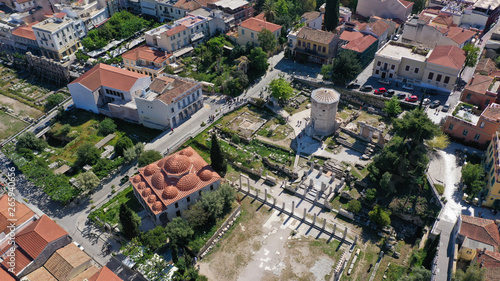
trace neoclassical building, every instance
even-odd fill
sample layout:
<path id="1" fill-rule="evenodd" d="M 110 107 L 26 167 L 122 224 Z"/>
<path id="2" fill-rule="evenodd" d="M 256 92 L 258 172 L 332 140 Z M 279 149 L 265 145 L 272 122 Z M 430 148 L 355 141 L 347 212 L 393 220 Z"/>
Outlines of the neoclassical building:
<path id="1" fill-rule="evenodd" d="M 166 157 L 145 167 L 139 169 L 139 173 L 130 179 L 132 184 L 135 196 L 146 210 L 156 224 L 165 224 L 171 221 L 173 218 L 182 216 L 182 212 L 187 209 L 189 205 L 194 204 L 200 197 L 203 191 L 213 191 L 219 187 L 221 178 L 193 148 L 187 146 L 187 148 Z"/>

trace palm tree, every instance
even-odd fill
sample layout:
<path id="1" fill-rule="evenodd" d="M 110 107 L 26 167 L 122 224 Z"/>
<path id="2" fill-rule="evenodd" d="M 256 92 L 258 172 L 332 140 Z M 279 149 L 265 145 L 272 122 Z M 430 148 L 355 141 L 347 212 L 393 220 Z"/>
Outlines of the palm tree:
<path id="1" fill-rule="evenodd" d="M 272 21 L 275 19 L 276 15 L 276 6 L 274 1 L 272 0 L 266 0 L 263 6 L 263 10 L 265 18 L 268 21 Z"/>

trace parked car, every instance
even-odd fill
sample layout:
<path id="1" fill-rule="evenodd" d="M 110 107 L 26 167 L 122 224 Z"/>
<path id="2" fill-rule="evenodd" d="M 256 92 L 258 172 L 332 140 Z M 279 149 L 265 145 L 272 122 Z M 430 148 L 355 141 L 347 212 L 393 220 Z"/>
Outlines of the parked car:
<path id="1" fill-rule="evenodd" d="M 442 107 L 441 111 L 445 112 L 449 112 L 448 111 L 450 107 L 450 104 L 446 104 Z"/>
<path id="2" fill-rule="evenodd" d="M 398 99 L 405 99 L 406 98 L 406 94 L 404 93 L 397 93 L 396 96 Z"/>
<path id="3" fill-rule="evenodd" d="M 360 90 L 365 92 L 369 92 L 373 91 L 373 87 L 370 85 L 365 85 L 361 87 Z"/>
<path id="4" fill-rule="evenodd" d="M 410 102 L 416 102 L 418 101 L 418 97 L 415 95 L 411 95 L 410 97 L 406 97 L 405 100 L 405 101 Z"/>
<path id="5" fill-rule="evenodd" d="M 393 40 L 395 41 L 399 40 L 400 36 L 401 35 L 397 34 L 395 36 L 394 34 Z"/>
<path id="6" fill-rule="evenodd" d="M 427 105 L 431 103 L 431 100 L 429 98 L 425 98 L 423 101 L 423 105 Z"/>
<path id="7" fill-rule="evenodd" d="M 350 89 L 355 89 L 360 87 L 360 84 L 354 83 L 352 83 L 348 85 L 347 88 Z"/>
<path id="8" fill-rule="evenodd" d="M 383 96 L 386 97 L 391 97 L 395 94 L 394 90 L 390 89 L 388 89 L 384 94 L 383 92 Z"/>
<path id="9" fill-rule="evenodd" d="M 84 251 L 84 247 L 80 245 L 80 244 L 75 241 L 73 241 L 74 245 L 78 247 L 81 251 Z"/>
<path id="10" fill-rule="evenodd" d="M 376 90 L 375 91 L 374 93 L 378 95 L 381 94 L 385 93 L 386 92 L 387 92 L 386 88 L 380 88 Z"/>
<path id="11" fill-rule="evenodd" d="M 120 184 L 124 184 L 125 183 L 129 180 L 129 176 L 127 175 L 123 177 L 120 179 Z"/>
<path id="12" fill-rule="evenodd" d="M 409 90 L 414 90 L 414 89 L 413 85 L 409 84 L 405 84 L 401 87 L 404 89 Z"/>
<path id="13" fill-rule="evenodd" d="M 439 100 L 434 100 L 430 105 L 429 107 L 432 108 L 436 108 L 441 104 Z"/>
<path id="14" fill-rule="evenodd" d="M 378 81 L 380 84 L 389 85 L 391 84 L 391 81 L 387 79 L 379 79 Z"/>

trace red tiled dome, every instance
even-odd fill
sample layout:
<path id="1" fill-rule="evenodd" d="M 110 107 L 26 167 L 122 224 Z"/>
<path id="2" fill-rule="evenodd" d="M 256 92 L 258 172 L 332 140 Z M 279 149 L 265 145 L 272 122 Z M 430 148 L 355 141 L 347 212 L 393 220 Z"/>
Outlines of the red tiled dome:
<path id="1" fill-rule="evenodd" d="M 135 183 L 139 183 L 141 180 L 141 176 L 139 175 L 135 175 L 132 180 L 134 184 Z"/>
<path id="2" fill-rule="evenodd" d="M 176 174 L 180 174 L 187 171 L 189 168 L 191 163 L 190 162 L 189 158 L 183 155 L 175 154 L 167 159 L 164 165 L 164 168 L 167 173 Z"/>
<path id="3" fill-rule="evenodd" d="M 188 191 L 196 187 L 199 182 L 200 182 L 200 178 L 195 174 L 188 174 L 179 179 L 179 180 L 176 186 L 177 186 L 178 189 L 182 191 Z"/>
<path id="4" fill-rule="evenodd" d="M 160 201 L 156 201 L 153 205 L 152 207 L 153 211 L 161 211 L 163 206 L 161 202 Z"/>
<path id="5" fill-rule="evenodd" d="M 153 186 L 154 187 L 158 189 L 163 189 L 165 184 L 165 182 L 163 174 L 162 175 L 161 171 L 157 171 L 153 176 L 152 175 L 151 182 Z"/>
<path id="6" fill-rule="evenodd" d="M 147 188 L 143 190 L 142 195 L 144 197 L 149 197 L 147 196 L 151 195 L 152 191 L 151 188 Z"/>
<path id="7" fill-rule="evenodd" d="M 152 194 L 153 195 L 149 195 L 148 199 L 148 203 L 154 203 L 157 199 L 156 195 Z"/>
<path id="8" fill-rule="evenodd" d="M 185 149 L 180 152 L 179 153 L 180 155 L 184 155 L 185 156 L 190 157 L 194 154 L 193 151 L 192 151 L 188 149 Z"/>
<path id="9" fill-rule="evenodd" d="M 204 167 L 206 166 L 206 163 L 200 159 L 192 159 L 192 162 L 194 167 L 196 171 L 200 171 Z"/>
<path id="10" fill-rule="evenodd" d="M 145 188 L 146 187 L 146 183 L 144 182 L 140 182 L 137 186 L 138 189 L 141 190 Z"/>
<path id="11" fill-rule="evenodd" d="M 165 199 L 172 199 L 176 197 L 179 193 L 178 189 L 173 186 L 169 185 L 164 190 L 162 196 Z"/>
<path id="12" fill-rule="evenodd" d="M 146 176 L 150 176 L 152 175 L 161 169 L 155 164 L 151 164 L 147 166 L 146 167 L 144 171 L 144 173 Z"/>
<path id="13" fill-rule="evenodd" d="M 202 170 L 199 174 L 199 178 L 203 181 L 208 181 L 212 179 L 213 175 L 212 171 L 208 170 L 209 169 L 206 169 Z"/>
<path id="14" fill-rule="evenodd" d="M 165 158 L 163 158 L 157 162 L 157 166 L 161 168 L 162 167 L 163 167 L 167 159 Z"/>

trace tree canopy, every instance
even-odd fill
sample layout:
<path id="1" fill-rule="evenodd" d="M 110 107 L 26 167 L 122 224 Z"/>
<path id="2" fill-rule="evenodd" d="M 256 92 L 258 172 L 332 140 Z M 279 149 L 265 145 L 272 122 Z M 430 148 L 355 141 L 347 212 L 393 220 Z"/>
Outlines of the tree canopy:
<path id="1" fill-rule="evenodd" d="M 385 102 L 385 106 L 383 109 L 383 111 L 391 117 L 395 117 L 399 115 L 402 111 L 401 107 L 400 106 L 400 102 L 395 95 L 390 100 L 386 101 Z"/>
<path id="2" fill-rule="evenodd" d="M 279 78 L 271 81 L 269 85 L 271 91 L 271 95 L 275 98 L 279 100 L 286 100 L 290 98 L 293 93 L 293 89 L 290 84 L 291 83 L 287 82 L 284 78 Z"/>
<path id="3" fill-rule="evenodd" d="M 141 223 L 141 221 L 138 215 L 134 212 L 124 203 L 120 204 L 119 217 L 122 232 L 123 232 L 124 236 L 128 238 L 129 239 L 136 237 L 140 234 L 139 227 Z"/>
<path id="4" fill-rule="evenodd" d="M 186 220 L 180 217 L 176 217 L 166 225 L 165 230 L 167 237 L 169 237 L 171 244 L 176 245 L 182 246 L 187 244 L 188 239 L 190 239 L 194 233 L 193 229 L 191 227 Z"/>
<path id="5" fill-rule="evenodd" d="M 100 134 L 105 136 L 109 134 L 111 134 L 115 132 L 117 127 L 114 121 L 110 118 L 106 118 L 100 122 L 98 126 L 98 129 Z"/>
<path id="6" fill-rule="evenodd" d="M 464 273 L 464 270 L 458 269 L 452 278 L 452 281 L 480 281 L 485 280 L 485 270 L 484 268 L 480 268 L 477 262 L 472 262 Z"/>
<path id="7" fill-rule="evenodd" d="M 332 65 L 324 65 L 322 69 L 321 73 L 326 80 L 330 80 L 339 86 L 344 86 L 348 82 L 356 78 L 361 71 L 362 67 L 356 55 L 352 52 L 346 51 L 342 51 L 338 57 L 334 60 Z"/>
<path id="8" fill-rule="evenodd" d="M 222 177 L 224 177 L 227 171 L 227 163 L 222 151 L 216 135 L 212 133 L 211 140 L 211 147 L 210 151 L 211 167 Z"/>
<path id="9" fill-rule="evenodd" d="M 125 149 L 133 147 L 134 145 L 131 139 L 126 136 L 122 136 L 117 142 L 115 145 L 114 149 L 117 156 L 123 156 Z"/>
<path id="10" fill-rule="evenodd" d="M 47 99 L 47 100 L 45 104 L 45 110 L 47 111 L 57 105 L 64 101 L 64 95 L 63 95 L 59 93 L 57 93 L 50 95 Z"/>
<path id="11" fill-rule="evenodd" d="M 161 153 L 155 150 L 146 150 L 139 156 L 138 161 L 138 165 L 139 167 L 143 167 L 154 162 L 159 160 L 163 158 Z"/>
<path id="12" fill-rule="evenodd" d="M 79 185 L 80 188 L 87 191 L 91 191 L 97 187 L 99 185 L 100 181 L 96 175 L 91 171 L 87 171 L 87 172 L 81 174 L 77 176 L 76 180 Z"/>
<path id="13" fill-rule="evenodd" d="M 24 148 L 32 150 L 41 151 L 48 146 L 47 142 L 45 140 L 37 138 L 34 132 L 26 132 L 19 137 L 16 144 L 16 149 L 19 150 L 20 148 Z"/>
<path id="14" fill-rule="evenodd" d="M 86 142 L 79 147 L 77 151 L 77 162 L 78 162 L 83 166 L 87 164 L 89 165 L 93 165 L 97 162 L 100 157 L 100 152 L 95 146 L 90 143 Z"/>
<path id="15" fill-rule="evenodd" d="M 471 43 L 464 45 L 463 50 L 465 51 L 466 59 L 464 65 L 468 67 L 474 67 L 476 64 L 477 60 L 479 56 L 479 47 L 477 47 L 473 44 Z"/>
<path id="16" fill-rule="evenodd" d="M 249 71 L 250 73 L 255 72 L 256 76 L 258 74 L 264 73 L 267 69 L 269 64 L 267 62 L 267 54 L 263 50 L 261 47 L 256 47 L 251 50 L 249 55 L 248 58 L 250 62 L 249 65 L 250 70 Z"/>
<path id="17" fill-rule="evenodd" d="M 439 133 L 439 128 L 429 118 L 425 112 L 421 109 L 416 109 L 406 113 L 401 119 L 395 119 L 393 123 L 393 129 L 396 134 L 401 137 L 405 140 L 407 139 L 411 140 L 413 144 L 419 144 L 426 140 L 430 140 Z"/>
<path id="18" fill-rule="evenodd" d="M 485 186 L 484 178 L 485 176 L 485 170 L 481 164 L 477 164 L 467 163 L 462 169 L 462 176 L 463 182 L 466 186 L 465 191 L 469 196 L 475 197 Z"/>
<path id="19" fill-rule="evenodd" d="M 352 212 L 355 213 L 359 213 L 361 211 L 362 207 L 361 202 L 355 199 L 353 199 L 349 201 L 347 209 Z"/>
<path id="20" fill-rule="evenodd" d="M 413 268 L 412 269 L 411 274 L 401 279 L 403 281 L 427 281 L 431 280 L 432 275 L 431 271 L 426 269 L 422 267 L 415 267 Z"/>
<path id="21" fill-rule="evenodd" d="M 326 31 L 334 31 L 338 25 L 339 23 L 339 16 L 340 18 L 339 11 L 339 0 L 326 0 L 325 12 L 324 17 L 324 27 Z"/>
<path id="22" fill-rule="evenodd" d="M 268 53 L 272 52 L 276 48 L 277 40 L 275 36 L 272 32 L 267 29 L 263 28 L 258 34 L 258 37 L 259 45 L 262 49 L 264 52 Z"/>
<path id="23" fill-rule="evenodd" d="M 369 212 L 369 215 L 370 219 L 382 227 L 390 225 L 391 222 L 390 217 L 390 211 L 386 211 L 381 207 L 379 205 L 375 205 L 374 209 L 373 210 Z"/>
<path id="24" fill-rule="evenodd" d="M 165 245 L 167 241 L 168 237 L 166 232 L 164 228 L 160 226 L 158 226 L 146 232 L 141 234 L 140 238 L 142 245 L 147 246 L 151 251 L 155 251 L 159 249 Z"/>

